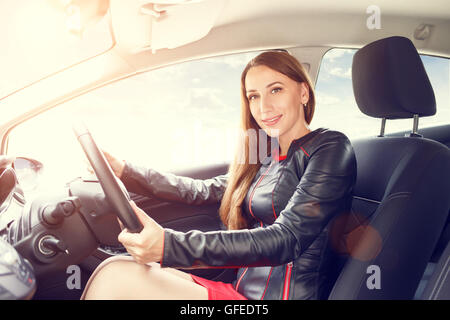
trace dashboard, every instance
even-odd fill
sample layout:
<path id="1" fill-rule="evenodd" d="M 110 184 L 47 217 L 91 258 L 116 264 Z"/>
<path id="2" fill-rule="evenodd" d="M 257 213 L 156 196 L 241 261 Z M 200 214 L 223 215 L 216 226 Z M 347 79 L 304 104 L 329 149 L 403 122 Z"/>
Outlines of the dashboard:
<path id="1" fill-rule="evenodd" d="M 25 259 L 16 251 L 14 247 L 7 242 L 7 234 L 6 232 L 8 225 L 19 217 L 25 203 L 24 197 L 13 168 L 8 167 L 0 169 L 0 300 L 21 299 L 30 299 L 33 295 L 36 289 L 36 280 L 33 267 L 29 261 Z"/>
<path id="2" fill-rule="evenodd" d="M 0 169 L 0 234 L 3 229 L 7 227 L 7 225 L 16 219 L 19 218 L 24 205 L 26 203 L 24 194 L 18 182 L 15 172 L 13 168 L 8 167 Z"/>
<path id="3" fill-rule="evenodd" d="M 40 194 L 32 199 L 26 201 L 15 170 L 11 165 L 0 169 L 0 299 L 30 299 L 36 290 L 36 281 L 44 281 L 49 278 L 56 272 L 64 270 L 70 265 L 78 264 L 94 253 L 99 247 L 110 248 L 119 248 L 120 244 L 117 239 L 120 230 L 115 213 L 107 200 L 98 180 L 79 177 L 67 183 L 65 187 L 48 194 Z"/>

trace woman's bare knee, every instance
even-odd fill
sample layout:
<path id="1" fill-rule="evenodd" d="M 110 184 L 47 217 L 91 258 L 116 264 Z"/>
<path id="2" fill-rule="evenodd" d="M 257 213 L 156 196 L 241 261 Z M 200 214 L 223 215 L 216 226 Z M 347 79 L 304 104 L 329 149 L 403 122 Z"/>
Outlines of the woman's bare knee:
<path id="1" fill-rule="evenodd" d="M 117 259 L 104 264 L 101 269 L 96 271 L 87 288 L 84 298 L 89 299 L 207 299 L 207 293 L 206 289 L 193 282 L 189 275 L 185 274 L 183 276 L 181 271 L 175 270 L 168 272 L 164 268 L 160 268 L 159 264 L 152 264 L 146 265 L 138 264 L 132 260 L 128 259 Z"/>
<path id="2" fill-rule="evenodd" d="M 86 287 L 83 297 L 85 299 L 115 299 L 115 295 L 118 290 L 116 290 L 125 284 L 121 283 L 124 281 L 124 274 L 128 274 L 132 271 L 130 269 L 132 266 L 131 261 L 121 260 L 114 261 L 105 261 L 105 263 L 97 268 L 92 275 Z"/>

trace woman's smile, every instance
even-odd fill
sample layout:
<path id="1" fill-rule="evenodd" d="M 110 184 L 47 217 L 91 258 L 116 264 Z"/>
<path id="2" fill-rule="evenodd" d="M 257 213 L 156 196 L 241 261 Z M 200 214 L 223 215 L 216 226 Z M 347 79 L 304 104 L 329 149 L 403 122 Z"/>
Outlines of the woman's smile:
<path id="1" fill-rule="evenodd" d="M 279 120 L 281 119 L 282 115 L 277 115 L 279 116 L 274 116 L 276 117 L 269 118 L 262 120 L 263 123 L 268 126 L 273 126 L 278 123 Z"/>

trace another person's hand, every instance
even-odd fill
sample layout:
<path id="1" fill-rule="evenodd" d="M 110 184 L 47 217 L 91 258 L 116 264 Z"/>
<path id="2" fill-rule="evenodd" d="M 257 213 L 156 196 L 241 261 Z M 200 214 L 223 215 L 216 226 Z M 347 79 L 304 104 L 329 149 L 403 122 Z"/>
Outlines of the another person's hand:
<path id="1" fill-rule="evenodd" d="M 113 156 L 107 152 L 102 150 L 103 154 L 104 154 L 106 159 L 110 165 L 116 176 L 120 179 L 122 176 L 125 166 L 125 161 L 121 160 L 118 159 Z"/>
<path id="2" fill-rule="evenodd" d="M 164 228 L 162 227 L 150 217 L 142 210 L 136 206 L 136 205 L 132 200 L 130 203 L 143 226 L 141 233 L 129 233 L 125 227 L 119 235 L 118 239 L 125 247 L 128 252 L 138 263 L 145 264 L 151 262 L 157 262 L 161 261 L 163 255 L 164 241 Z"/>

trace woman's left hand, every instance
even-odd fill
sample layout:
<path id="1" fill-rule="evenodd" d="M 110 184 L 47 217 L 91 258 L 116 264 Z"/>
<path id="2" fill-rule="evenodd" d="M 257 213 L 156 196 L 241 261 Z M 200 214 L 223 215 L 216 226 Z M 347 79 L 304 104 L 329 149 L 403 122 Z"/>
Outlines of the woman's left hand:
<path id="1" fill-rule="evenodd" d="M 142 224 L 143 228 L 140 233 L 129 233 L 125 227 L 119 235 L 118 239 L 125 247 L 128 252 L 138 263 L 143 264 L 151 262 L 157 262 L 161 261 L 163 255 L 164 241 L 164 228 L 162 227 L 150 217 L 142 210 L 136 206 L 135 202 L 130 201 L 131 206 Z"/>
<path id="2" fill-rule="evenodd" d="M 4 155 L 0 155 L 0 168 L 4 168 L 10 165 L 15 161 L 15 157 Z"/>

